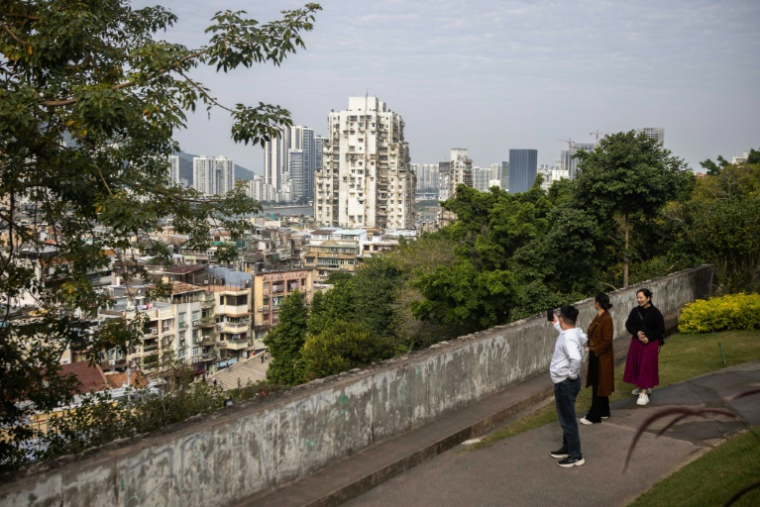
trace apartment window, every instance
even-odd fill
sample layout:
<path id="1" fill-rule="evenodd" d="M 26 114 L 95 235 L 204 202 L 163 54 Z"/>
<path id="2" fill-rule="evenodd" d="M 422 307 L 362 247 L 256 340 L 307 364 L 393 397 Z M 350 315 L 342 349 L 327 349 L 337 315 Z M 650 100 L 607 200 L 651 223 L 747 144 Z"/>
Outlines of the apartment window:
<path id="1" fill-rule="evenodd" d="M 199 349 L 198 347 L 194 347 L 192 353 L 193 356 L 198 356 L 199 354 Z"/>

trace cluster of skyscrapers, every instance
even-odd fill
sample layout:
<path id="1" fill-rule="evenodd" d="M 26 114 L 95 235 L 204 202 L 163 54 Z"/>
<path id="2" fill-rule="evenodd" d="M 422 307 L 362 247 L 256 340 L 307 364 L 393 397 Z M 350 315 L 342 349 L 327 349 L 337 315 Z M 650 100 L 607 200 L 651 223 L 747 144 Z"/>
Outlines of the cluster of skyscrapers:
<path id="1" fill-rule="evenodd" d="M 577 175 L 579 162 L 575 155 L 581 150 L 592 151 L 597 147 L 596 143 L 579 143 L 569 140 L 567 149 L 561 151 L 560 156 L 555 165 L 538 164 L 538 152 L 534 149 L 509 149 L 509 160 L 491 164 L 490 168 L 473 166 L 465 148 L 452 148 L 450 160 L 434 164 L 411 164 L 417 179 L 416 192 L 421 195 L 435 196 L 442 201 L 452 197 L 458 184 L 463 183 L 480 191 L 486 191 L 490 188 L 496 186 L 514 193 L 526 192 L 531 188 L 537 175 L 542 174 L 544 181 L 544 187 L 548 188 L 553 181 L 564 178 L 574 179 Z M 655 140 L 661 145 L 664 143 L 664 128 L 644 128 L 637 131 Z"/>
<path id="2" fill-rule="evenodd" d="M 495 186 L 513 193 L 527 192 L 531 187 L 538 173 L 543 175 L 546 188 L 560 178 L 576 178 L 578 170 L 578 160 L 574 157 L 579 150 L 595 150 L 595 143 L 575 143 L 570 140 L 554 166 L 538 165 L 538 152 L 534 149 L 510 149 L 508 160 L 481 167 L 474 166 L 466 148 L 452 148 L 448 159 L 435 164 L 410 164 L 409 148 L 404 136 L 404 120 L 376 97 L 349 97 L 347 110 L 329 112 L 327 137 L 316 135 L 313 129 L 301 125 L 283 129 L 280 135 L 264 145 L 264 176 L 255 175 L 248 183 L 249 196 L 260 201 L 296 202 L 313 201 L 315 221 L 325 226 L 352 228 L 385 228 L 410 229 L 414 227 L 414 207 L 415 193 L 444 201 L 455 196 L 457 186 L 463 184 L 484 192 Z M 200 157 L 193 158 L 193 187 L 206 195 L 221 195 L 234 188 L 234 162 L 226 157 Z M 170 174 L 172 182 L 188 184 L 180 179 L 179 158 L 173 155 L 170 159 Z M 644 128 L 638 131 L 664 144 L 664 128 Z"/>
<path id="3" fill-rule="evenodd" d="M 314 197 L 314 181 L 315 173 L 321 168 L 324 138 L 315 134 L 313 129 L 301 126 L 282 129 L 280 137 L 272 139 L 264 145 L 264 184 L 271 186 L 278 195 L 282 201 L 297 201 L 303 199 L 310 199 Z"/>
<path id="4" fill-rule="evenodd" d="M 191 184 L 180 176 L 180 157 L 172 154 L 169 158 L 170 168 L 170 179 L 172 183 L 187 186 L 191 186 L 206 196 L 217 195 L 223 195 L 235 188 L 234 161 L 223 156 L 215 157 L 208 157 L 204 155 L 193 157 L 193 179 Z"/>

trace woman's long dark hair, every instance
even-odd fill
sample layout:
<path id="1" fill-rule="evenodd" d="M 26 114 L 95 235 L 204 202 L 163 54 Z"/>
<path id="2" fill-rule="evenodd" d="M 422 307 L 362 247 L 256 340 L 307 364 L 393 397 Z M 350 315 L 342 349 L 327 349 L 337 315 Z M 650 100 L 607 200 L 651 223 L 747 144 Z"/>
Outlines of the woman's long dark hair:
<path id="1" fill-rule="evenodd" d="M 604 311 L 608 310 L 613 306 L 610 302 L 610 300 L 607 294 L 603 293 L 598 293 L 595 298 L 595 300 L 600 306 Z"/>
<path id="2" fill-rule="evenodd" d="M 646 288 L 643 288 L 638 290 L 636 294 L 641 293 L 648 299 L 650 304 L 654 304 L 651 300 L 652 296 L 652 293 L 650 289 Z"/>

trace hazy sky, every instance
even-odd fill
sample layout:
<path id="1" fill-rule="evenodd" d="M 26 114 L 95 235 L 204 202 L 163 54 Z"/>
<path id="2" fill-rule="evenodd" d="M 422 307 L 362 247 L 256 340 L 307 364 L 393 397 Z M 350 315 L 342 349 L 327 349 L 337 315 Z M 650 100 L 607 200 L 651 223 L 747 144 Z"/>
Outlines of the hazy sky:
<path id="1" fill-rule="evenodd" d="M 578 142 L 593 142 L 593 131 L 609 133 L 643 127 L 665 127 L 665 146 L 697 170 L 699 161 L 719 155 L 730 157 L 760 146 L 760 2 L 756 0 L 639 0 L 632 2 L 609 1 L 417 0 L 324 0 L 313 31 L 305 34 L 306 49 L 288 58 L 279 68 L 266 64 L 221 75 L 205 69 L 194 73 L 224 104 L 269 102 L 289 109 L 296 124 L 313 127 L 317 134 L 325 134 L 328 111 L 346 109 L 348 96 L 376 95 L 404 118 L 412 163 L 433 163 L 447 158 L 451 147 L 467 147 L 475 165 L 482 166 L 508 159 L 509 148 L 537 148 L 539 163 L 554 163 L 569 137 Z M 280 10 L 295 8 L 305 3 L 282 0 L 136 0 L 135 7 L 160 3 L 180 17 L 174 28 L 159 37 L 195 48 L 205 43 L 204 29 L 215 11 L 242 10 L 261 22 L 274 19 Z M 222 111 L 215 111 L 209 121 L 204 111 L 191 117 L 187 129 L 176 134 L 185 152 L 232 157 L 241 165 L 260 173 L 264 160 L 261 148 L 233 144 L 230 138 L 230 118 Z"/>

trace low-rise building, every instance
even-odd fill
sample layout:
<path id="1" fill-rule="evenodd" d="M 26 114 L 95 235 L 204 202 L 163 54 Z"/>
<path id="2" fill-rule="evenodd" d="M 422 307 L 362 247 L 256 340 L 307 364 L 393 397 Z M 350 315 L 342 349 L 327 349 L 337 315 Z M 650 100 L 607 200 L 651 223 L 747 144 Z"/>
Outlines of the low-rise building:
<path id="1" fill-rule="evenodd" d="M 310 269 L 295 269 L 280 271 L 265 271 L 254 275 L 253 301 L 254 331 L 254 338 L 258 341 L 263 339 L 269 331 L 278 323 L 278 311 L 285 298 L 296 291 L 302 292 L 308 302 L 312 300 L 314 271 Z"/>

